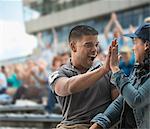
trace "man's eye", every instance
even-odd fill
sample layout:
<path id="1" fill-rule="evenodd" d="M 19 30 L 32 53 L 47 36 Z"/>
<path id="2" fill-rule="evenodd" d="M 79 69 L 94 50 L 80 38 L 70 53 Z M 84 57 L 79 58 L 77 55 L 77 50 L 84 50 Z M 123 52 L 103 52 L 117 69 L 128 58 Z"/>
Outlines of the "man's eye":
<path id="1" fill-rule="evenodd" d="M 97 47 L 98 47 L 98 43 L 93 43 L 95 44 L 91 43 L 86 43 L 84 46 L 88 48 L 91 48 L 96 46 Z"/>
<path id="2" fill-rule="evenodd" d="M 90 47 L 94 46 L 91 44 L 86 44 L 86 47 L 90 48 Z"/>

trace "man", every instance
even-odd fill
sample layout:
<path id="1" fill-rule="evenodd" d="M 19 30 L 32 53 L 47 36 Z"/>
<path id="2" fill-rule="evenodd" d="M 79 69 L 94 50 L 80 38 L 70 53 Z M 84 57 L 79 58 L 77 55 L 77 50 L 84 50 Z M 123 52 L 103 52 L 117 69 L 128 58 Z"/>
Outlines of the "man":
<path id="1" fill-rule="evenodd" d="M 117 95 L 116 92 L 117 90 L 111 84 L 109 80 L 110 79 L 108 74 L 109 70 L 109 64 L 107 63 L 109 60 L 109 56 L 108 56 L 106 64 L 102 66 L 99 62 L 93 62 L 97 55 L 98 43 L 98 32 L 93 28 L 89 26 L 83 25 L 74 27 L 70 32 L 69 37 L 69 43 L 71 50 L 71 59 L 67 64 L 62 66 L 59 70 L 53 73 L 49 78 L 49 82 L 57 97 L 62 107 L 63 121 L 56 127 L 59 129 L 72 129 L 70 128 L 79 129 L 88 129 L 90 126 L 90 121 L 93 117 L 93 116 L 99 112 L 103 112 Z"/>

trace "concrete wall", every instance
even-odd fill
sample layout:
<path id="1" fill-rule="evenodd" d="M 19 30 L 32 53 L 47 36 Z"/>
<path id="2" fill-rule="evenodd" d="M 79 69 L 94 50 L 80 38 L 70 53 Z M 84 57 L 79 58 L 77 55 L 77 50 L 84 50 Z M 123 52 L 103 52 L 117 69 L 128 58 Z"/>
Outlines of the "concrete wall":
<path id="1" fill-rule="evenodd" d="M 43 16 L 37 19 L 29 21 L 25 23 L 26 27 L 26 31 L 29 33 L 32 33 L 40 31 L 54 27 L 62 26 L 67 24 L 84 20 L 94 17 L 109 13 L 113 11 L 123 10 L 126 9 L 150 3 L 150 0 L 100 0 L 98 1 L 97 1 L 89 3 L 76 7 L 59 12 L 54 13 L 49 15 Z"/>

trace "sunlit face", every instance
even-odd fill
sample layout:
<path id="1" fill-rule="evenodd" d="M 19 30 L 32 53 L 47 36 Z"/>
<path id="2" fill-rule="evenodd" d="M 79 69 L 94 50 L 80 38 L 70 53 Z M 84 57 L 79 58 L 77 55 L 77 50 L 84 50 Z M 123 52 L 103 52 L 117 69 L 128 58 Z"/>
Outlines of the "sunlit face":
<path id="1" fill-rule="evenodd" d="M 134 45 L 133 48 L 134 54 L 135 52 L 136 61 L 140 63 L 143 62 L 145 50 L 145 46 L 143 42 L 140 38 L 134 38 L 133 41 Z"/>
<path id="2" fill-rule="evenodd" d="M 58 61 L 55 61 L 54 65 L 52 67 L 53 71 L 57 70 L 61 67 L 62 63 L 61 60 L 56 60 Z"/>
<path id="3" fill-rule="evenodd" d="M 98 39 L 97 35 L 95 36 L 83 36 L 80 41 L 79 39 L 76 44 L 76 50 L 77 48 L 75 55 L 76 57 L 80 68 L 84 69 L 88 69 L 92 66 L 93 62 L 93 61 L 97 55 L 98 51 Z"/>
<path id="4" fill-rule="evenodd" d="M 69 58 L 69 55 L 67 54 L 61 57 L 62 59 L 62 64 L 66 64 Z"/>

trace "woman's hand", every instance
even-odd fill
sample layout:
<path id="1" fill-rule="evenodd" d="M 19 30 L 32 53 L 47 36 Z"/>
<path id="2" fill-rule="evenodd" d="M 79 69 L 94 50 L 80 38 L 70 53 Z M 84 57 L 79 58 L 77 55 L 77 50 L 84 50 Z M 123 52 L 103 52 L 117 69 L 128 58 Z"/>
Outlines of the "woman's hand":
<path id="1" fill-rule="evenodd" d="M 113 73 L 114 73 L 120 70 L 119 68 L 119 64 L 118 53 L 118 44 L 116 40 L 114 42 L 113 40 L 111 46 L 111 50 L 110 63 L 110 68 Z M 115 42 L 117 43 L 114 43 Z"/>

